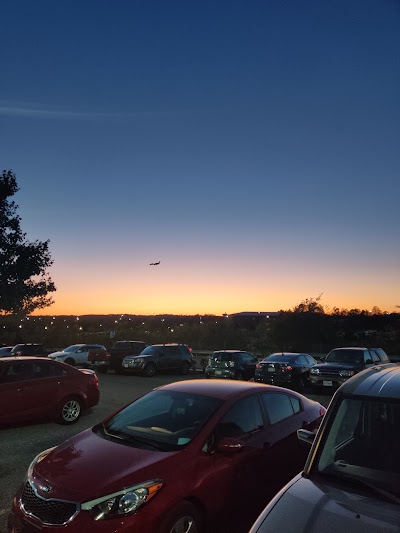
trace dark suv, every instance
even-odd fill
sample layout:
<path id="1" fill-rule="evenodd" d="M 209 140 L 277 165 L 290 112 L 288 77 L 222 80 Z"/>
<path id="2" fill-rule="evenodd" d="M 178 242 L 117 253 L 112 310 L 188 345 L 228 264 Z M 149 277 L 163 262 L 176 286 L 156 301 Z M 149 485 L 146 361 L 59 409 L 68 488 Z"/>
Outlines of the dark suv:
<path id="1" fill-rule="evenodd" d="M 38 356 L 47 357 L 50 352 L 44 348 L 42 344 L 30 343 L 25 344 L 18 344 L 14 346 L 8 356 Z"/>
<path id="2" fill-rule="evenodd" d="M 150 378 L 158 372 L 178 371 L 181 375 L 187 375 L 193 366 L 193 358 L 191 352 L 186 344 L 179 344 L 172 343 L 168 344 L 157 344 L 146 347 L 138 356 L 132 355 L 126 356 L 122 362 L 122 372 L 137 373 Z"/>
<path id="3" fill-rule="evenodd" d="M 385 351 L 381 348 L 349 347 L 332 349 L 327 356 L 310 370 L 310 379 L 312 387 L 317 387 L 336 388 L 342 384 L 348 379 L 360 371 L 373 366 L 390 363 L 390 361 Z"/>
<path id="4" fill-rule="evenodd" d="M 242 380 L 248 380 L 254 378 L 256 366 L 258 362 L 258 359 L 248 352 L 239 350 L 221 350 L 213 353 L 205 370 L 206 378 L 224 378 Z"/>

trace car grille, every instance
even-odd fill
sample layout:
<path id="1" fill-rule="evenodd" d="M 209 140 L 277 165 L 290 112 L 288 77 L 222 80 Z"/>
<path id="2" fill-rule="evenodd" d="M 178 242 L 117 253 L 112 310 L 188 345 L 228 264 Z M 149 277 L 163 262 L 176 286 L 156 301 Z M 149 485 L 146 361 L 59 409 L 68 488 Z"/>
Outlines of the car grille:
<path id="1" fill-rule="evenodd" d="M 25 485 L 20 499 L 21 505 L 26 513 L 36 518 L 44 524 L 53 525 L 63 525 L 72 520 L 79 510 L 78 504 L 61 500 L 51 499 L 45 499 L 37 495 L 30 483 L 28 481 Z"/>
<path id="2" fill-rule="evenodd" d="M 340 377 L 340 371 L 338 370 L 332 370 L 326 371 L 328 370 L 321 371 L 321 369 L 318 375 L 320 377 L 329 377 L 336 378 Z"/>

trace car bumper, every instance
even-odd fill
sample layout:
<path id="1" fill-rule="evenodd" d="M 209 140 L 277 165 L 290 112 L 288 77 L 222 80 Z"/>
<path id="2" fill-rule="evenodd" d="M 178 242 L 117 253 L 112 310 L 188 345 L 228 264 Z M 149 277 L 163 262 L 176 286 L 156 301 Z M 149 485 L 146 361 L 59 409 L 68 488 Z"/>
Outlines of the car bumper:
<path id="1" fill-rule="evenodd" d="M 310 375 L 310 382 L 312 387 L 319 388 L 325 388 L 330 389 L 337 388 L 344 383 L 349 379 L 349 377 L 331 376 L 316 376 Z"/>
<path id="2" fill-rule="evenodd" d="M 142 531 L 148 533 L 157 533 L 159 526 L 159 517 L 148 511 L 146 506 L 135 514 L 119 519 L 100 520 L 95 521 L 88 511 L 80 511 L 71 521 L 64 525 L 45 525 L 38 520 L 27 515 L 21 508 L 16 497 L 14 499 L 11 510 L 8 517 L 8 533 L 37 533 L 41 532 L 56 533 L 110 533 L 111 531 L 117 533 L 130 533 L 133 531 Z"/>
<path id="3" fill-rule="evenodd" d="M 232 370 L 228 369 L 207 369 L 206 367 L 205 373 L 207 378 L 226 379 L 235 379 L 235 372 L 232 368 Z"/>
<path id="4" fill-rule="evenodd" d="M 285 377 L 279 376 L 279 377 L 272 374 L 269 374 L 265 375 L 255 375 L 254 381 L 267 384 L 285 384 L 290 385 L 293 381 L 294 380 L 290 377 Z"/>

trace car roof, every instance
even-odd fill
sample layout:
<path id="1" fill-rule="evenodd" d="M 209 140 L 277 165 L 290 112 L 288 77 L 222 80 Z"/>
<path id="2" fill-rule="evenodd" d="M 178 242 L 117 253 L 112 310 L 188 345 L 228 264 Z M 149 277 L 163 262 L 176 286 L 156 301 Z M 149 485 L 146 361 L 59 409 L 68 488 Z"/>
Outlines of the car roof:
<path id="1" fill-rule="evenodd" d="M 45 357 L 27 356 L 10 356 L 12 357 L 0 358 L 0 364 L 3 364 L 15 361 L 19 361 L 28 362 L 33 360 L 35 361 L 39 361 L 54 362 L 54 360 L 53 359 L 49 359 Z"/>
<path id="2" fill-rule="evenodd" d="M 253 392 L 255 393 L 260 392 L 281 392 L 287 390 L 281 387 L 253 382 L 233 380 L 221 380 L 215 379 L 211 380 L 199 379 L 180 381 L 159 387 L 153 390 L 172 390 L 178 392 L 182 392 L 190 394 L 197 394 L 222 399 L 226 399 L 236 395 L 240 395 Z M 300 396 L 292 391 L 287 391 L 295 395 Z"/>
<path id="3" fill-rule="evenodd" d="M 363 371 L 351 378 L 342 385 L 339 390 L 341 394 L 346 394 L 383 398 L 387 398 L 400 399 L 400 365 L 393 363 L 387 363 L 370 368 Z"/>
<path id="4" fill-rule="evenodd" d="M 364 351 L 369 349 L 366 347 L 358 347 L 350 346 L 348 347 L 341 347 L 332 349 L 331 351 L 346 350 L 351 350 Z"/>
<path id="5" fill-rule="evenodd" d="M 225 350 L 217 350 L 212 353 L 240 353 L 244 352 L 248 353 L 244 350 L 238 350 L 232 349 L 229 349 Z"/>
<path id="6" fill-rule="evenodd" d="M 274 356 L 293 356 L 306 355 L 310 355 L 303 352 L 276 352 L 267 356 L 267 357 Z"/>

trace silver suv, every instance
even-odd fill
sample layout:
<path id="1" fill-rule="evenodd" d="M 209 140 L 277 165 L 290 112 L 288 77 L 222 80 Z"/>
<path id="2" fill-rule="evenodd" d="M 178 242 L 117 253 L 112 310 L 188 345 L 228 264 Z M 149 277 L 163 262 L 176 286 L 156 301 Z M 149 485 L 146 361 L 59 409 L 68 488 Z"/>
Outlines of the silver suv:
<path id="1" fill-rule="evenodd" d="M 285 486 L 267 506 L 252 528 L 250 533 L 272 532 L 277 533 L 328 533 L 342 531 L 347 533 L 360 532 L 367 533 L 394 532 L 400 529 L 400 364 L 386 364 L 365 370 L 350 379 L 337 390 L 317 434 L 302 429 L 297 432 L 300 443 L 311 448 L 304 470 Z"/>

